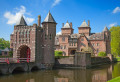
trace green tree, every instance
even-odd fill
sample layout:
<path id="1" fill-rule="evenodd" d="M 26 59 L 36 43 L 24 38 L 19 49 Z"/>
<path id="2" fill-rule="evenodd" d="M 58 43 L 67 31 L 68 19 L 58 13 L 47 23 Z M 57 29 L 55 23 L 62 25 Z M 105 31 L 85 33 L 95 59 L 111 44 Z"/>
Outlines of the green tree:
<path id="1" fill-rule="evenodd" d="M 55 56 L 62 56 L 62 51 L 55 51 Z"/>
<path id="2" fill-rule="evenodd" d="M 2 38 L 0 38 L 0 49 L 5 49 L 6 47 L 10 48 L 10 42 L 5 40 Z"/>
<path id="3" fill-rule="evenodd" d="M 100 52 L 99 51 L 98 56 L 103 57 L 107 56 L 108 55 L 104 52 Z"/>
<path id="4" fill-rule="evenodd" d="M 115 57 L 120 56 L 120 26 L 114 26 L 110 28 L 111 34 L 111 52 Z"/>

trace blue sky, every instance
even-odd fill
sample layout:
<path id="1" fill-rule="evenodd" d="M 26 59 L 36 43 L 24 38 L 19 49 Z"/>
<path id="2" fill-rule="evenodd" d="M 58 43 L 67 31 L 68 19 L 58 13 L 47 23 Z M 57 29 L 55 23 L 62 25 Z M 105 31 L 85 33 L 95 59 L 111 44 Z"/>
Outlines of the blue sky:
<path id="1" fill-rule="evenodd" d="M 49 11 L 50 10 L 54 18 L 58 24 L 57 25 L 57 33 L 61 31 L 62 23 L 66 23 L 68 19 L 68 22 L 72 22 L 73 23 L 74 33 L 78 33 L 78 28 L 85 19 L 87 23 L 88 20 L 90 20 L 90 25 L 93 33 L 94 32 L 101 32 L 104 28 L 106 25 L 109 29 L 112 26 L 120 25 L 120 0 L 0 0 L 0 38 L 5 38 L 6 40 L 10 40 L 10 35 L 13 31 L 14 30 L 14 26 L 19 19 L 22 14 L 24 15 L 26 22 L 27 20 L 28 25 L 32 25 L 33 23 L 37 23 L 37 19 L 38 15 L 41 15 L 42 21 L 44 20 L 46 16 Z"/>

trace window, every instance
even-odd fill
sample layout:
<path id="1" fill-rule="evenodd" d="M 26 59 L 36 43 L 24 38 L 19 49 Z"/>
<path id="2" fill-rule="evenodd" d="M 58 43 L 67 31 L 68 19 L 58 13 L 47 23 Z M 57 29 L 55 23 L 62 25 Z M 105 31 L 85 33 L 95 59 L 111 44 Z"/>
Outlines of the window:
<path id="1" fill-rule="evenodd" d="M 84 41 L 84 38 L 81 38 L 81 41 Z"/>
<path id="2" fill-rule="evenodd" d="M 99 46 L 99 43 L 97 43 L 97 46 Z"/>
<path id="3" fill-rule="evenodd" d="M 96 51 L 98 54 L 99 50 L 99 49 L 97 49 Z"/>
<path id="4" fill-rule="evenodd" d="M 47 35 L 45 33 L 45 41 L 47 39 Z"/>
<path id="5" fill-rule="evenodd" d="M 66 49 L 66 45 L 64 45 L 64 49 Z"/>
<path id="6" fill-rule="evenodd" d="M 65 37 L 62 37 L 62 41 L 64 42 L 65 41 Z"/>
<path id="7" fill-rule="evenodd" d="M 5 55 L 7 55 L 7 52 L 4 52 Z"/>
<path id="8" fill-rule="evenodd" d="M 61 49 L 63 49 L 63 46 L 61 44 Z"/>
<path id="9" fill-rule="evenodd" d="M 94 42 L 92 45 L 94 46 Z"/>
<path id="10" fill-rule="evenodd" d="M 50 40 L 52 39 L 52 35 L 50 33 L 50 38 L 49 36 Z"/>
<path id="11" fill-rule="evenodd" d="M 71 46 L 71 43 L 69 43 L 69 46 Z"/>

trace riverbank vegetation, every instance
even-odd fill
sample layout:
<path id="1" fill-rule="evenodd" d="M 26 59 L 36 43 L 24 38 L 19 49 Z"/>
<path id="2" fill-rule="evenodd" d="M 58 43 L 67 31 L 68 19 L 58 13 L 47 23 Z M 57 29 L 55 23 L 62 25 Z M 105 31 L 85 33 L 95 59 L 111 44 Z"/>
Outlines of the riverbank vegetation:
<path id="1" fill-rule="evenodd" d="M 113 79 L 109 81 L 106 82 L 120 82 L 120 77 L 118 77 Z"/>
<path id="2" fill-rule="evenodd" d="M 120 26 L 114 26 L 110 28 L 111 36 L 111 53 L 115 56 L 113 57 L 117 57 L 120 56 Z"/>
<path id="3" fill-rule="evenodd" d="M 0 38 L 0 49 L 10 48 L 10 41 L 6 41 L 4 38 Z"/>
<path id="4" fill-rule="evenodd" d="M 100 52 L 99 51 L 98 56 L 103 57 L 107 56 L 108 55 L 104 52 Z"/>

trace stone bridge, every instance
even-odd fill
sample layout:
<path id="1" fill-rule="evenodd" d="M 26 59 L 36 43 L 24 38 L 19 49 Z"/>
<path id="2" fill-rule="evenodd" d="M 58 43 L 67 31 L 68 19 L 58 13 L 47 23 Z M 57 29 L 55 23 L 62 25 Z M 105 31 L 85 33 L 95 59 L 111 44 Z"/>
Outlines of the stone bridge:
<path id="1" fill-rule="evenodd" d="M 10 74 L 14 72 L 15 71 L 29 72 L 33 69 L 40 69 L 45 67 L 41 64 L 33 63 L 29 63 L 25 62 L 23 63 L 9 63 L 11 64 L 1 63 L 0 66 L 0 74 Z"/>

